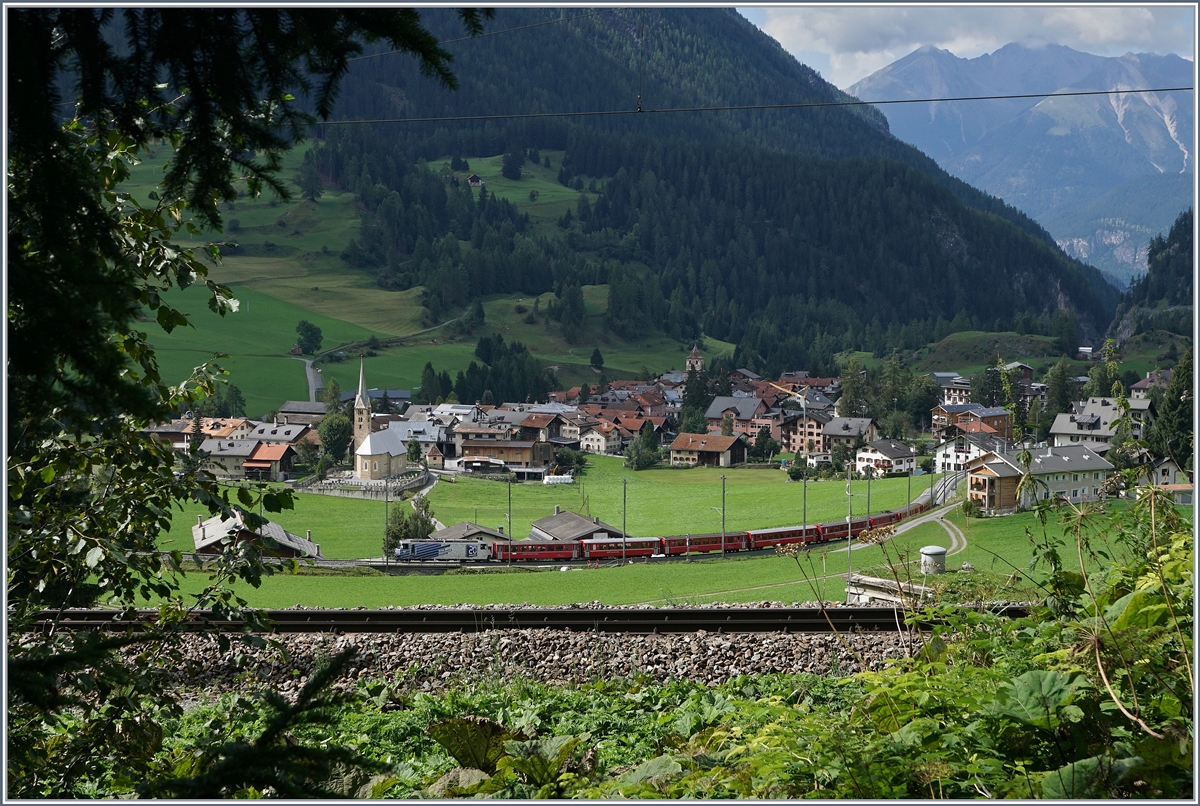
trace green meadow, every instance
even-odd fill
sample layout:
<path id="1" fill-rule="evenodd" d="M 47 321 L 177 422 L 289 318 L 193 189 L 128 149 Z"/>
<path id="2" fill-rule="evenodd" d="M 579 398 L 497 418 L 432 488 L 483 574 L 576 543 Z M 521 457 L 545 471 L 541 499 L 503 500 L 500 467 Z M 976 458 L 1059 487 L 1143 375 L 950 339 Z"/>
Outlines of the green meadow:
<path id="1" fill-rule="evenodd" d="M 726 475 L 726 527 L 731 531 L 797 524 L 803 520 L 803 484 L 791 482 L 782 471 L 714 468 L 627 470 L 619 457 L 590 456 L 586 473 L 573 485 L 520 484 L 512 486 L 512 527 L 514 535 L 527 535 L 531 522 L 553 513 L 555 505 L 621 528 L 622 514 L 626 512 L 626 530 L 632 535 L 665 535 L 720 532 L 721 526 L 721 475 Z M 452 484 L 439 483 L 428 496 L 438 518 L 447 524 L 470 520 L 492 527 L 507 523 L 509 491 L 504 483 L 462 477 Z M 847 507 L 845 481 L 808 482 L 808 519 L 811 523 L 844 519 Z M 871 512 L 881 512 L 907 503 L 907 479 L 874 480 L 871 485 Z M 866 481 L 853 483 L 855 514 L 866 513 Z M 912 493 L 915 498 L 928 484 L 927 478 L 913 478 Z"/>
<path id="2" fill-rule="evenodd" d="M 842 543 L 818 547 L 792 558 L 777 555 L 713 557 L 683 562 L 637 561 L 623 566 L 615 562 L 603 568 L 559 570 L 559 566 L 504 568 L 496 566 L 432 576 L 276 576 L 265 579 L 258 590 L 239 583 L 237 589 L 254 607 L 283 608 L 298 604 L 315 607 L 379 607 L 427 604 L 510 604 L 553 605 L 596 601 L 610 605 L 648 604 L 685 606 L 714 602 L 839 600 L 845 596 L 843 576 L 847 571 L 925 583 L 918 570 L 919 549 L 930 544 L 950 548 L 950 536 L 941 524 L 929 521 L 912 528 L 881 545 L 863 546 L 854 550 L 850 569 Z M 937 582 L 961 587 L 977 580 L 1010 590 L 1009 598 L 1036 596 L 1036 587 L 1027 579 L 1032 550 L 1025 529 L 1040 535 L 1041 527 L 1031 513 L 982 520 L 966 519 L 953 507 L 944 516 L 967 534 L 968 548 L 947 558 L 948 574 Z M 1079 570 L 1078 558 L 1069 539 L 1062 555 L 1065 570 Z M 185 579 L 184 591 L 198 591 L 208 578 L 194 572 Z M 1049 524 L 1051 534 L 1063 535 L 1064 527 L 1055 517 Z M 974 566 L 978 574 L 957 574 L 965 561 Z M 1103 530 L 1106 516 L 1097 517 L 1094 528 Z M 1090 571 L 1097 567 L 1095 559 L 1084 557 Z"/>
<path id="3" fill-rule="evenodd" d="M 555 505 L 621 528 L 623 490 L 627 493 L 627 531 L 635 536 L 719 532 L 721 528 L 721 474 L 726 475 L 726 525 L 729 532 L 801 523 L 803 514 L 803 484 L 788 481 L 786 473 L 768 470 L 664 469 L 636 472 L 623 468 L 621 458 L 591 456 L 588 470 L 575 485 L 512 484 L 512 533 L 522 537 L 528 535 L 531 522 L 553 514 Z M 380 557 L 385 515 L 383 502 L 298 493 L 295 509 L 268 516 L 290 531 L 303 536 L 309 529 L 325 556 L 332 559 Z M 455 482 L 439 481 L 428 496 L 436 518 L 447 526 L 469 520 L 493 528 L 502 525 L 507 529 L 509 485 L 500 482 L 459 477 Z M 808 487 L 808 522 L 839 520 L 846 516 L 845 481 L 809 482 Z M 881 512 L 907 503 L 907 479 L 885 479 L 871 484 L 871 512 Z M 189 528 L 204 511 L 193 505 L 174 517 L 175 528 L 160 540 L 161 547 L 189 551 L 192 547 Z M 855 515 L 866 512 L 866 481 L 853 483 Z M 913 498 L 928 486 L 928 477 L 913 478 Z"/>

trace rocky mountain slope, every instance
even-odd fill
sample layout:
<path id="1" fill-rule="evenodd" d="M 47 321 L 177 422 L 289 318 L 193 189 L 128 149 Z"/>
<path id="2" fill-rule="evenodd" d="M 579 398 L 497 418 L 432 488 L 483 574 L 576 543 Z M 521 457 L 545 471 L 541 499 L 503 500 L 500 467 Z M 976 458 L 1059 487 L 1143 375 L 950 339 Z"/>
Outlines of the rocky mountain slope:
<path id="1" fill-rule="evenodd" d="M 1044 225 L 1068 254 L 1097 266 L 1122 285 L 1145 268 L 1146 244 L 1152 234 L 1165 230 L 1190 202 L 1195 155 L 1190 152 L 1194 126 L 1194 105 L 1190 91 L 952 102 L 881 107 L 895 136 L 924 150 L 952 174 L 1009 202 Z M 864 100 L 1042 93 L 1046 92 L 1191 87 L 1193 63 L 1174 55 L 1128 54 L 1118 57 L 1100 57 L 1057 45 L 1033 47 L 1015 43 L 971 60 L 927 45 L 847 89 Z"/>

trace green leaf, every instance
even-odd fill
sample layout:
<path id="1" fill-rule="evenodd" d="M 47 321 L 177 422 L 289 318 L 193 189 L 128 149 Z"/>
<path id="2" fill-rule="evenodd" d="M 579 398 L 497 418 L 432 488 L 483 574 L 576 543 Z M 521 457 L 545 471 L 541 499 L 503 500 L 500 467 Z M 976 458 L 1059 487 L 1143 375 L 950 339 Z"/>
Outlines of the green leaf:
<path id="1" fill-rule="evenodd" d="M 532 785 L 540 787 L 554 782 L 581 740 L 580 736 L 565 735 L 541 738 L 528 741 L 506 741 L 503 748 L 509 754 L 498 762 L 497 769 L 510 769 L 524 775 Z"/>
<path id="2" fill-rule="evenodd" d="M 1160 595 L 1139 591 L 1135 591 L 1117 600 L 1105 610 L 1105 621 L 1116 631 L 1132 627 L 1146 628 L 1166 624 L 1170 614 Z"/>
<path id="3" fill-rule="evenodd" d="M 476 768 L 456 767 L 443 775 L 433 784 L 428 787 L 427 792 L 431 797 L 451 797 L 475 794 L 481 785 L 490 780 L 490 776 L 482 770 Z M 372 799 L 379 796 L 372 794 Z"/>
<path id="4" fill-rule="evenodd" d="M 104 554 L 103 548 L 96 546 L 89 550 L 86 556 L 86 563 L 89 568 L 94 568 L 102 558 Z"/>
<path id="5" fill-rule="evenodd" d="M 1053 731 L 1062 722 L 1059 709 L 1070 704 L 1078 690 L 1086 683 L 1080 678 L 1072 679 L 1071 675 L 1058 671 L 1033 670 L 1018 677 L 1011 683 L 1004 683 L 997 693 L 997 711 L 1027 725 Z"/>
<path id="6" fill-rule="evenodd" d="M 682 772 L 682 767 L 675 759 L 665 755 L 652 758 L 644 762 L 634 769 L 625 773 L 618 778 L 620 782 L 630 784 L 640 784 L 644 783 L 656 786 L 673 776 Z"/>
<path id="7" fill-rule="evenodd" d="M 505 743 L 519 736 L 503 725 L 483 717 L 466 716 L 435 723 L 426 728 L 426 733 L 445 749 L 463 767 L 481 770 L 489 775 L 496 773 L 498 761 L 505 755 Z"/>
<path id="8" fill-rule="evenodd" d="M 1057 800 L 1085 798 L 1110 794 L 1113 787 L 1117 784 L 1132 770 L 1142 764 L 1142 759 L 1137 757 L 1115 760 L 1111 759 L 1106 756 L 1096 756 L 1071 763 L 1057 770 L 1047 773 L 1042 780 L 1043 798 Z"/>
<path id="9" fill-rule="evenodd" d="M 253 507 L 253 500 L 249 490 L 243 487 L 239 487 L 237 491 L 237 496 L 239 503 L 246 507 Z"/>

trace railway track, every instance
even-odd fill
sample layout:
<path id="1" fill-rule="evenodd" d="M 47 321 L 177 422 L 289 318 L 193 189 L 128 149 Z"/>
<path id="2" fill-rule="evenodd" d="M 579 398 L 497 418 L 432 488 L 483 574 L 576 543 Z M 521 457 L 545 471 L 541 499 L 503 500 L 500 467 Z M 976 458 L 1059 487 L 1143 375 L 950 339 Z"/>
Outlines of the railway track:
<path id="1" fill-rule="evenodd" d="M 482 632 L 490 630 L 547 629 L 632 634 L 714 632 L 741 633 L 764 632 L 800 632 L 804 633 L 876 631 L 899 632 L 904 626 L 904 612 L 888 607 L 840 607 L 821 610 L 814 608 L 752 608 L 542 609 L 334 610 L 273 610 L 261 611 L 274 625 L 274 633 L 419 633 Z M 143 628 L 153 621 L 155 611 L 140 611 L 137 619 L 125 619 L 113 610 L 66 610 L 55 623 L 56 612 L 44 612 L 35 624 L 35 629 L 122 631 Z M 211 613 L 199 612 L 182 628 L 188 632 L 242 631 L 243 621 L 214 618 Z M 1025 615 L 1025 608 L 1017 606 L 996 607 L 993 611 L 1012 618 Z"/>

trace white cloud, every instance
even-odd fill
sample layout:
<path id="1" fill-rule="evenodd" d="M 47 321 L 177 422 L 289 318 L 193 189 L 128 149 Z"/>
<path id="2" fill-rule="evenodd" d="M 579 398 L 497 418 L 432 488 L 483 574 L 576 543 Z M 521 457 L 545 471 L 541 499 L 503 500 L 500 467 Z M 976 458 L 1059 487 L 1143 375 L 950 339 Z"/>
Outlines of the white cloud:
<path id="1" fill-rule="evenodd" d="M 849 6 L 841 8 L 821 7 L 784 7 L 745 9 L 744 14 L 804 62 L 815 61 L 814 54 L 824 54 L 823 65 L 813 64 L 831 83 L 844 88 L 924 45 L 935 45 L 967 59 L 993 51 L 1012 41 L 1051 42 L 1098 55 L 1120 55 L 1126 52 L 1173 53 L 1193 59 L 1193 7 L 1119 7 L 1105 6 L 1017 7 Z"/>

